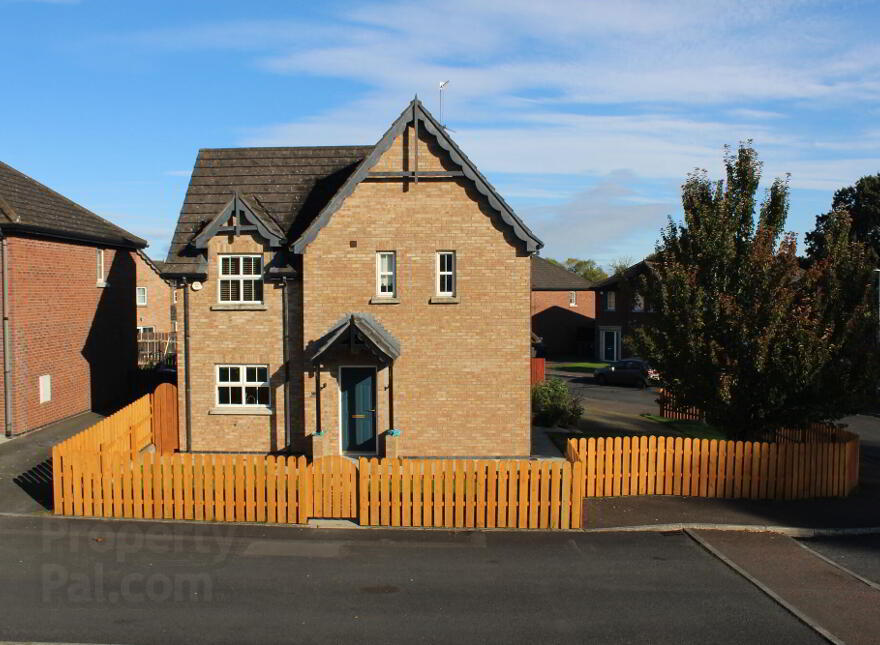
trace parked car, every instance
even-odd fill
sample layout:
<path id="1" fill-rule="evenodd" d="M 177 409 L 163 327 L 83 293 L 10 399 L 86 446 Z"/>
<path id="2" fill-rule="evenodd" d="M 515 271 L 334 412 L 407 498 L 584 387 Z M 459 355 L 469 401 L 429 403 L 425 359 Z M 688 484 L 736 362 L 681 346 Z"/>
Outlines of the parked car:
<path id="1" fill-rule="evenodd" d="M 617 361 L 597 370 L 594 375 L 595 382 L 600 385 L 612 384 L 629 385 L 634 385 L 645 388 L 659 384 L 659 373 L 649 365 L 647 361 L 637 358 L 624 359 L 626 360 Z"/>

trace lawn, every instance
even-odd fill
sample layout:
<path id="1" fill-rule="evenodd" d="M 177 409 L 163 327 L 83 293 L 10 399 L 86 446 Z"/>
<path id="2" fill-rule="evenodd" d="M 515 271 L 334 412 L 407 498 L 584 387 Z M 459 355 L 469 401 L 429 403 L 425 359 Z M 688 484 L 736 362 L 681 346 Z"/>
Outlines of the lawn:
<path id="1" fill-rule="evenodd" d="M 692 421 L 668 419 L 650 414 L 642 414 L 641 417 L 657 423 L 657 431 L 649 433 L 656 436 L 679 437 L 697 439 L 711 439 L 726 440 L 727 437 L 722 430 L 700 421 Z M 608 437 L 645 436 L 649 434 L 623 431 L 598 430 L 590 428 L 588 420 L 582 418 L 578 424 L 579 428 L 574 430 L 547 433 L 549 437 L 556 447 L 564 454 L 567 440 L 571 439 Z"/>
<path id="2" fill-rule="evenodd" d="M 555 363 L 555 362 L 547 366 L 552 369 L 571 372 L 592 373 L 601 368 L 607 366 L 607 363 L 601 362 L 567 362 Z"/>

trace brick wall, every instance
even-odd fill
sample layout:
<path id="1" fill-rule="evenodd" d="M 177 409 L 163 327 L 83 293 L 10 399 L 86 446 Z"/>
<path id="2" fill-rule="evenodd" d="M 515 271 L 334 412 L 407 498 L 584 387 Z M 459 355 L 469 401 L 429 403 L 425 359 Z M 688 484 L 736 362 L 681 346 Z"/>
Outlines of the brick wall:
<path id="1" fill-rule="evenodd" d="M 283 416 L 282 289 L 270 283 L 264 285 L 263 307 L 255 310 L 221 310 L 218 295 L 218 255 L 228 253 L 261 254 L 266 264 L 274 254 L 263 241 L 253 236 L 245 234 L 237 237 L 221 235 L 211 239 L 208 246 L 209 275 L 201 290 L 195 291 L 189 285 L 190 311 L 190 351 L 192 382 L 192 451 L 225 451 L 268 452 L 283 449 L 285 445 Z M 255 364 L 268 366 L 271 386 L 271 414 L 267 416 L 244 410 L 238 410 L 239 414 L 220 414 L 216 404 L 216 366 L 220 364 Z M 180 407 L 180 445 L 183 450 L 187 449 L 185 423 L 185 384 L 183 361 L 183 347 L 181 343 L 178 365 Z M 183 333 L 183 292 L 178 297 L 178 329 Z"/>
<path id="2" fill-rule="evenodd" d="M 570 304 L 569 291 L 548 291 L 531 291 L 531 302 L 532 330 L 543 339 L 544 348 L 550 356 L 565 356 L 592 355 L 592 349 L 596 308 L 595 292 L 588 290 L 576 290 L 576 307 Z"/>
<path id="3" fill-rule="evenodd" d="M 632 341 L 634 329 L 641 325 L 651 324 L 653 313 L 644 311 L 638 312 L 632 311 L 633 303 L 633 291 L 629 282 L 623 279 L 611 288 L 596 292 L 596 356 L 598 360 L 601 356 L 601 328 L 619 329 L 620 339 L 618 345 L 618 359 L 635 357 L 637 352 Z M 615 291 L 615 311 L 608 311 L 603 308 L 601 295 L 602 291 Z"/>
<path id="4" fill-rule="evenodd" d="M 171 308 L 173 291 L 170 285 L 162 279 L 147 263 L 139 254 L 133 254 L 136 268 L 136 287 L 147 287 L 147 305 L 136 305 L 136 327 L 152 327 L 156 333 L 167 333 L 171 331 Z"/>
<path id="5" fill-rule="evenodd" d="M 402 354 L 394 366 L 394 425 L 401 430 L 400 455 L 448 456 L 527 455 L 530 450 L 530 262 L 519 241 L 505 233 L 500 219 L 467 179 L 459 178 L 404 184 L 399 181 L 362 182 L 303 255 L 304 322 L 303 332 L 305 345 L 319 338 L 344 314 L 357 311 L 372 314 L 402 343 Z M 321 427 L 326 431 L 321 452 L 339 453 L 340 434 L 338 367 L 366 361 L 341 355 L 327 362 L 322 369 Z M 435 291 L 435 254 L 439 249 L 456 251 L 458 304 L 428 304 Z M 376 291 L 376 251 L 393 250 L 397 252 L 398 305 L 369 304 Z M 413 155 L 411 128 L 384 155 L 374 170 L 390 171 L 412 169 Z M 424 138 L 419 143 L 419 170 L 457 169 L 436 145 Z M 315 430 L 315 375 L 303 364 L 305 395 L 305 433 Z M 378 432 L 388 429 L 387 369 L 378 374 Z"/>
<path id="6" fill-rule="evenodd" d="M 107 287 L 97 287 L 96 249 L 92 246 L 22 237 L 8 237 L 10 339 L 13 353 L 13 433 L 19 434 L 90 409 L 107 411 L 125 402 L 130 394 L 132 373 L 136 365 L 134 298 L 135 272 L 133 252 L 104 249 L 104 262 Z M 44 375 L 51 377 L 51 401 L 39 403 L 39 378 Z"/>

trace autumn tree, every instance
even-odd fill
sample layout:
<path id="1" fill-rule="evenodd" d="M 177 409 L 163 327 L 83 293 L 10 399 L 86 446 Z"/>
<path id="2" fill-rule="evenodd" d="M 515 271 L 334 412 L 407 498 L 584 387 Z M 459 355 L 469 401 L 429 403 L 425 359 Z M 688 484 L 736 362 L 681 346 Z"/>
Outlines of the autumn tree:
<path id="1" fill-rule="evenodd" d="M 565 262 L 561 262 L 551 259 L 549 261 L 562 267 L 582 277 L 592 283 L 601 281 L 608 277 L 608 276 L 594 260 L 590 259 L 586 259 L 568 258 Z"/>
<path id="2" fill-rule="evenodd" d="M 690 174 L 682 188 L 684 222 L 677 224 L 671 220 L 663 230 L 654 256 L 640 282 L 641 291 L 656 311 L 656 324 L 642 326 L 635 334 L 636 349 L 659 370 L 669 391 L 683 404 L 704 409 L 707 421 L 737 438 L 761 437 L 765 431 L 836 419 L 854 412 L 876 387 L 878 371 L 876 292 L 872 289 L 873 252 L 850 238 L 850 215 L 836 210 L 820 223 L 825 252 L 808 263 L 797 257 L 795 235 L 783 232 L 789 205 L 788 178 L 775 179 L 759 208 L 756 198 L 762 167 L 749 141 L 725 153 L 726 180 L 713 183 L 703 169 Z"/>

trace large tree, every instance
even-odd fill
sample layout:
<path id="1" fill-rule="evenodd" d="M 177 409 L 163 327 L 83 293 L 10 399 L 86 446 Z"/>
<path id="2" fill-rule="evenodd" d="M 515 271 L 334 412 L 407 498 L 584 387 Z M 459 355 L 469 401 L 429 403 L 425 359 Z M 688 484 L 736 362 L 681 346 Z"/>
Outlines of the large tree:
<path id="1" fill-rule="evenodd" d="M 682 403 L 704 409 L 708 421 L 736 437 L 758 437 L 768 430 L 839 418 L 855 411 L 876 386 L 878 370 L 876 294 L 872 286 L 873 253 L 862 244 L 850 240 L 850 217 L 844 212 L 833 211 L 821 224 L 825 252 L 807 264 L 796 256 L 796 238 L 784 230 L 789 201 L 788 179 L 776 178 L 758 209 L 756 197 L 762 167 L 749 141 L 725 153 L 726 181 L 711 182 L 704 170 L 690 174 L 682 188 L 684 223 L 670 221 L 663 231 L 647 274 L 639 280 L 643 295 L 656 312 L 656 324 L 643 326 L 635 333 L 636 348 L 658 368 L 672 394 Z"/>
<path id="2" fill-rule="evenodd" d="M 835 212 L 847 212 L 851 218 L 850 239 L 865 243 L 880 257 L 880 173 L 860 178 L 855 184 L 835 191 L 830 212 L 817 216 L 815 230 L 807 234 L 806 239 L 811 256 L 816 257 L 821 256 L 825 253 L 826 239 L 824 232 L 828 220 L 833 217 Z"/>
<path id="3" fill-rule="evenodd" d="M 590 259 L 586 259 L 568 258 L 564 263 L 550 258 L 549 261 L 563 267 L 572 272 L 577 274 L 591 282 L 598 282 L 608 277 L 608 276 L 594 260 Z"/>

